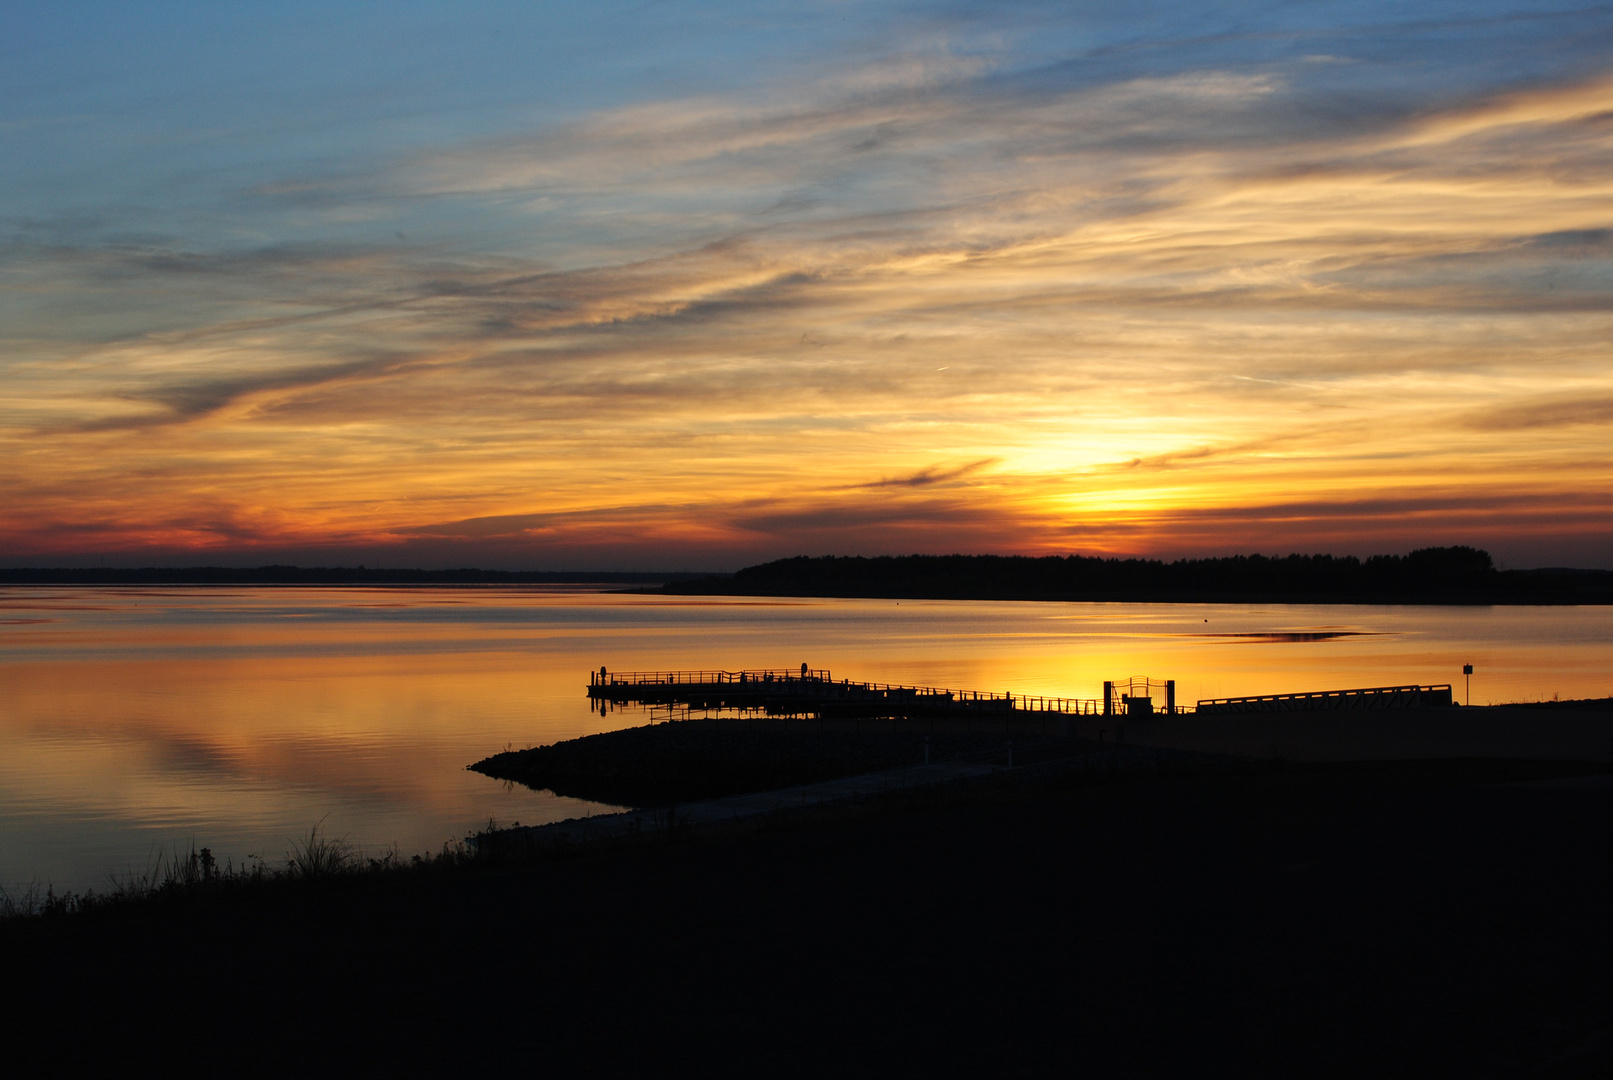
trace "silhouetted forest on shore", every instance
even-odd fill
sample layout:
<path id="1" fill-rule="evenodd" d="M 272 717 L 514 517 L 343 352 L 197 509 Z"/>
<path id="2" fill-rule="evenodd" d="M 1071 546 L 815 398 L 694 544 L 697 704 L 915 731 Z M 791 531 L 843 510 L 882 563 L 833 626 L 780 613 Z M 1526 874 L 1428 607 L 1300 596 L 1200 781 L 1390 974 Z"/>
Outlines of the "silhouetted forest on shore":
<path id="1" fill-rule="evenodd" d="M 1241 602 L 1506 603 L 1613 603 L 1613 571 L 1565 569 L 1497 570 L 1488 552 L 1470 546 L 1422 548 L 1405 555 L 1377 555 L 1364 559 L 1328 555 L 1244 556 L 1167 561 L 1079 556 L 917 555 L 894 557 L 795 557 L 748 567 L 733 574 L 666 583 L 667 593 L 902 598 Z"/>

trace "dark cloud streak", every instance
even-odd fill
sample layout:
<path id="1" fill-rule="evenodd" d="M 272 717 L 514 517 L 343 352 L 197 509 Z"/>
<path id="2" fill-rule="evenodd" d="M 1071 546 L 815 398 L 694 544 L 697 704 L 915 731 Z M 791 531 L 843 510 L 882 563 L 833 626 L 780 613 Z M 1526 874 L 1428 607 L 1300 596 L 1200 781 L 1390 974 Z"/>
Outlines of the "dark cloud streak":
<path id="1" fill-rule="evenodd" d="M 1613 425 L 1613 396 L 1593 396 L 1589 397 L 1551 397 L 1522 402 L 1468 416 L 1464 420 L 1464 426 L 1479 431 L 1501 432 L 1588 425 L 1606 426 Z"/>
<path id="2" fill-rule="evenodd" d="M 988 457 L 956 467 L 931 466 L 908 475 L 887 478 L 854 486 L 862 489 L 874 489 L 894 487 L 924 487 L 941 484 L 964 478 L 999 463 L 1000 458 Z"/>

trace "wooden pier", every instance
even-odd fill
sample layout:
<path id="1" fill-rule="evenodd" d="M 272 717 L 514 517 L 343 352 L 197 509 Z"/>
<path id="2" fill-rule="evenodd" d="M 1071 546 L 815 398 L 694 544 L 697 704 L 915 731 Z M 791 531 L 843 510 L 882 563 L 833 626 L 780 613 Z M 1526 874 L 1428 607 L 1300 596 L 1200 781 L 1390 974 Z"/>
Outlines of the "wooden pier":
<path id="1" fill-rule="evenodd" d="M 1408 709 L 1452 706 L 1450 684 L 1397 686 L 1200 700 L 1194 710 L 1175 706 L 1175 682 L 1153 684 L 1141 679 L 1105 683 L 1103 699 L 1082 699 L 834 679 L 829 670 L 803 667 L 794 669 L 611 672 L 604 668 L 591 674 L 588 695 L 602 711 L 628 705 L 645 708 L 651 721 L 696 720 L 722 725 L 768 720 L 822 727 L 887 727 L 897 730 L 1021 731 L 1075 736 L 1081 719 L 1087 737 L 1105 738 L 1108 730 L 1093 720 L 1145 722 L 1154 717 Z M 1149 687 L 1165 688 L 1168 696 L 1162 709 L 1154 707 Z"/>
<path id="2" fill-rule="evenodd" d="M 801 669 L 611 672 L 604 669 L 591 674 L 588 696 L 604 708 L 633 704 L 649 709 L 652 722 L 662 719 L 752 722 L 757 720 L 794 721 L 821 727 L 886 727 L 914 730 L 1019 731 L 1046 734 L 1073 734 L 1073 718 L 1102 714 L 1103 701 L 834 679 L 829 670 Z"/>

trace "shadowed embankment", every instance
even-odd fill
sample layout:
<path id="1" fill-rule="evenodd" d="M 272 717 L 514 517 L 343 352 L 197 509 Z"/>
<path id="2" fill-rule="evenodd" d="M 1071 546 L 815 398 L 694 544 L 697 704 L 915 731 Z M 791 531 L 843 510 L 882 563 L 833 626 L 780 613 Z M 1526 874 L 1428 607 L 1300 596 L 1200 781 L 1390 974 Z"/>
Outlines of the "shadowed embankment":
<path id="1" fill-rule="evenodd" d="M 9 1062 L 36 1073 L 117 1067 L 153 1051 L 168 1072 L 490 1069 L 581 1075 L 682 1072 L 811 1076 L 849 1072 L 1138 1075 L 1601 1075 L 1613 1061 L 1613 921 L 1613 788 L 1595 763 L 1452 761 L 1359 764 L 1258 762 L 1239 767 L 1055 771 L 1030 784 L 1007 772 L 990 784 L 912 792 L 862 805 L 518 859 L 479 858 L 442 868 L 333 878 L 217 897 L 203 890 L 90 916 L 0 922 Z"/>
<path id="2" fill-rule="evenodd" d="M 782 721 L 762 721 L 754 730 L 722 730 L 716 725 L 693 720 L 624 729 L 491 756 L 469 767 L 486 775 L 575 798 L 634 807 L 657 806 L 786 788 L 918 764 L 926 760 L 926 739 L 932 761 L 1006 758 L 1008 741 L 1004 735 L 962 732 L 927 736 L 919 733 L 788 730 Z M 1039 740 L 1033 745 L 1021 739 L 1021 762 L 1056 745 L 1062 751 L 1066 740 Z"/>
<path id="3" fill-rule="evenodd" d="M 1411 708 L 1276 712 L 1216 715 L 1082 716 L 1070 718 L 1080 739 L 941 730 L 932 733 L 846 729 L 799 730 L 800 720 L 683 721 L 636 727 L 492 755 L 469 767 L 485 775 L 573 797 L 622 806 L 661 806 L 806 785 L 932 761 L 971 761 L 1005 766 L 1011 745 L 1019 766 L 1088 752 L 1115 744 L 1261 759 L 1343 762 L 1475 758 L 1613 762 L 1613 699 L 1484 707 Z"/>

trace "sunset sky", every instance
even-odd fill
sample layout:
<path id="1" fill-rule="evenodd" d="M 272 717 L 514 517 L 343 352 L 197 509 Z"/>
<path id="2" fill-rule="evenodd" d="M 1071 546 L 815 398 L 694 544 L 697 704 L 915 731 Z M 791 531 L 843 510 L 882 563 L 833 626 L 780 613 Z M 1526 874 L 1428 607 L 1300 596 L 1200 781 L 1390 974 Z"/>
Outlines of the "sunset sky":
<path id="1" fill-rule="evenodd" d="M 1613 6 L 1570 3 L 767 3 L 4 4 L 0 22 L 0 564 L 348 564 L 573 569 L 728 569 L 782 555 L 981 552 L 1185 555 L 1304 551 L 1365 554 L 1453 542 L 1487 547 L 1506 566 L 1613 566 Z"/>

